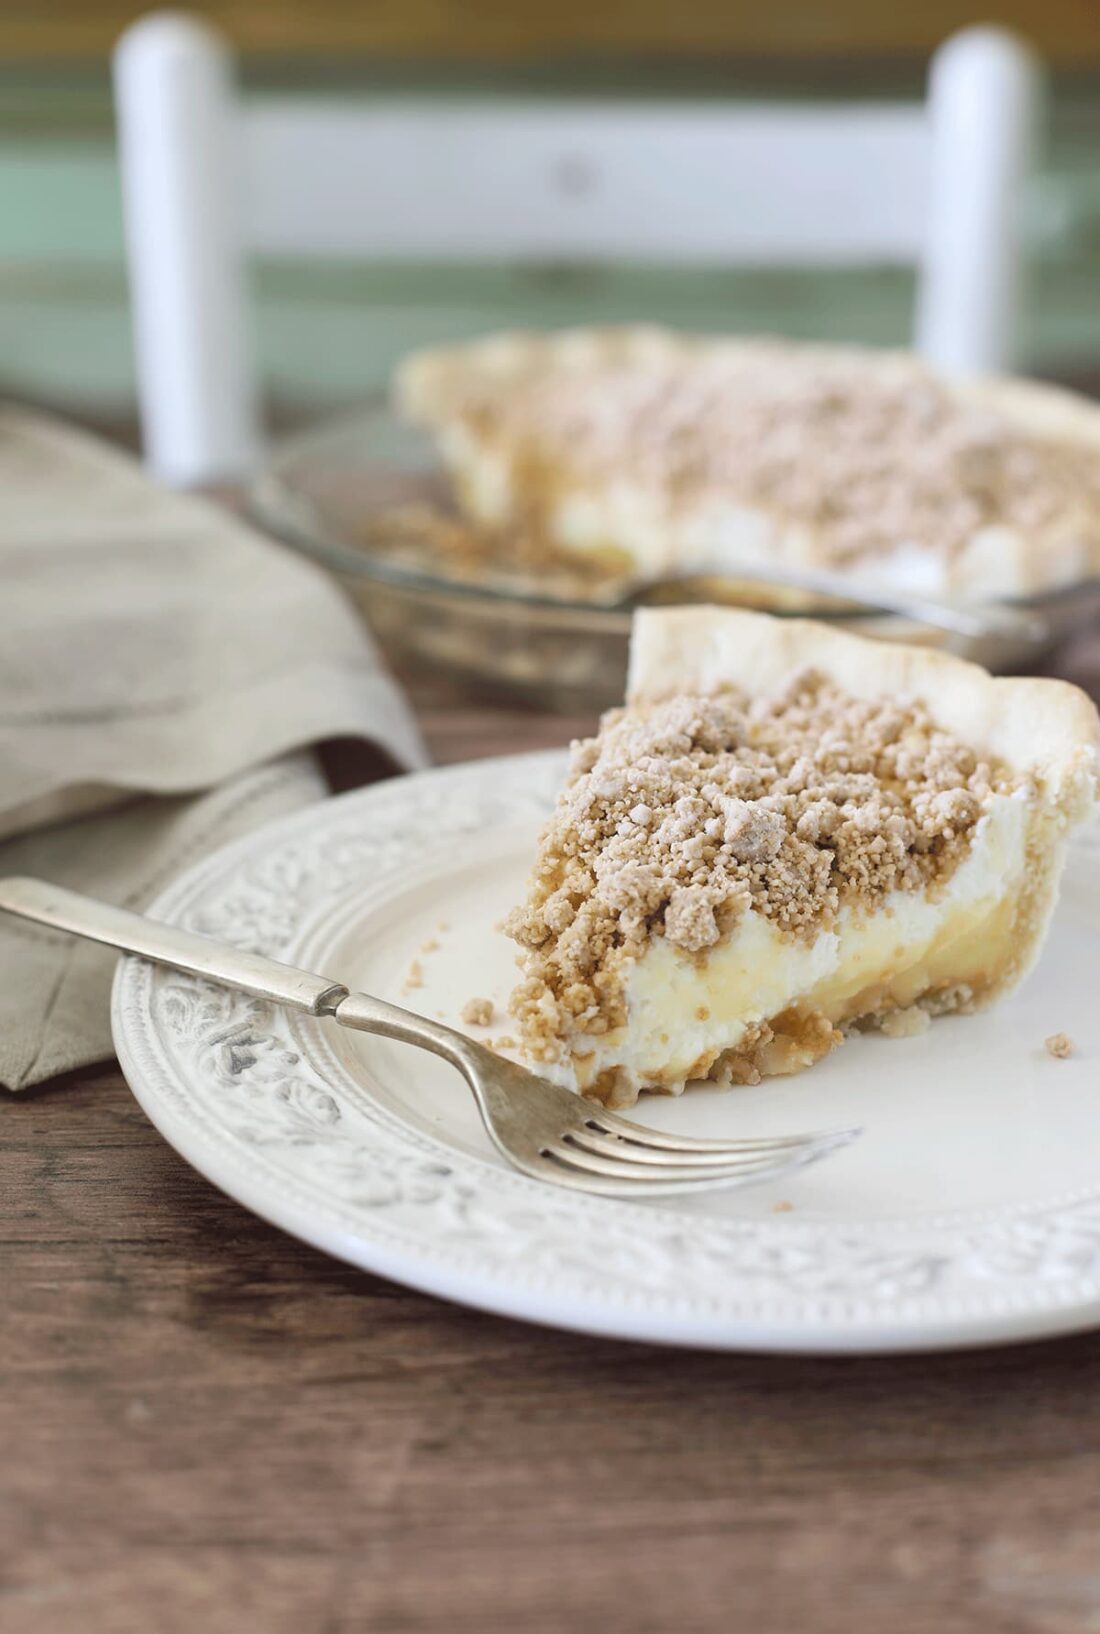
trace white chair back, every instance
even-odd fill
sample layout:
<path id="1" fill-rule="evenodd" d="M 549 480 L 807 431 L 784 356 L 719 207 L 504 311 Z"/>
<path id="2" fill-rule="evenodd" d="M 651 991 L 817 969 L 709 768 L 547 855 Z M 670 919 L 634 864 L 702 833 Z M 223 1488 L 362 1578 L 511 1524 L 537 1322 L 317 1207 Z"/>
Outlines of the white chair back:
<path id="1" fill-rule="evenodd" d="M 324 101 L 283 97 L 237 102 L 228 49 L 206 24 L 179 13 L 150 14 L 126 31 L 115 52 L 115 86 L 143 432 L 148 463 L 168 483 L 191 484 L 247 474 L 260 454 L 258 399 L 248 338 L 245 265 L 249 252 L 292 257 L 503 259 L 520 262 L 625 260 L 737 266 L 913 264 L 918 267 L 917 347 L 948 370 L 987 370 L 1010 366 L 1018 327 L 1021 192 L 1033 160 L 1042 80 L 1036 61 L 1014 37 L 994 28 L 973 29 L 947 42 L 934 59 L 927 105 L 800 105 L 558 99 Z"/>

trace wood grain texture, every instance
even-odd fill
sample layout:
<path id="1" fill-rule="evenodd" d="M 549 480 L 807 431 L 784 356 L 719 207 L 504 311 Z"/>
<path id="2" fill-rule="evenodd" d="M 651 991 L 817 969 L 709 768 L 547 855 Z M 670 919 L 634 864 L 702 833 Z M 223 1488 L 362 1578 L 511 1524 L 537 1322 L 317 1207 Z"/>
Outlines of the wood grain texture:
<path id="1" fill-rule="evenodd" d="M 767 6 L 731 5 L 725 0 L 610 0 L 597 7 L 578 0 L 516 4 L 514 0 L 419 0 L 366 4 L 358 0 L 284 0 L 275 6 L 256 0 L 209 0 L 191 7 L 220 25 L 240 49 L 257 56 L 331 59 L 353 51 L 376 60 L 443 59 L 485 61 L 548 57 L 759 57 L 797 59 L 927 55 L 948 33 L 985 17 L 962 0 L 922 0 L 921 4 L 890 5 L 878 0 L 832 0 L 827 6 L 806 0 L 782 0 Z M 50 59 L 104 56 L 123 27 L 147 8 L 130 0 L 54 0 L 47 8 L 22 0 L 9 0 L 0 11 L 0 57 Z M 1050 57 L 1073 65 L 1100 60 L 1100 9 L 1079 0 L 998 0 L 996 19 L 1024 33 Z"/>
<path id="2" fill-rule="evenodd" d="M 113 1067 L 0 1103 L 0 1251 L 4 1290 L 0 1345 L 1 1629 L 12 1634 L 253 1634 L 513 1634 L 720 1634 L 743 1629 L 759 1634 L 1081 1634 L 1100 1625 L 1100 1336 L 949 1357 L 815 1360 L 715 1356 L 562 1335 L 447 1305 L 337 1264 L 251 1217 L 190 1170 L 154 1133 Z M 441 687 L 419 693 L 420 714 L 440 760 L 560 742 L 587 722 L 454 705 Z"/>

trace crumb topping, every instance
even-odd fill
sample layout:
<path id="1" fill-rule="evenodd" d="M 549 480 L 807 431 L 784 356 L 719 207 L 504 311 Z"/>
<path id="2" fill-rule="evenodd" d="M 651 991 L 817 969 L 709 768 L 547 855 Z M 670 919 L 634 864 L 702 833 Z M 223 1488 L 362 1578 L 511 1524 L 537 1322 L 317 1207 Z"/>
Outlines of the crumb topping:
<path id="1" fill-rule="evenodd" d="M 919 702 L 859 701 L 817 673 L 806 671 L 775 697 L 750 699 L 734 688 L 706 697 L 685 696 L 609 712 L 598 737 L 574 744 L 568 782 L 541 840 L 529 900 L 509 917 L 505 928 L 524 950 L 525 973 L 511 1004 L 535 1058 L 554 1059 L 562 1034 L 603 1033 L 625 1021 L 621 974 L 656 936 L 687 954 L 701 954 L 721 941 L 750 908 L 784 935 L 808 941 L 832 925 L 841 907 L 870 912 L 890 891 L 939 891 L 966 855 L 975 825 L 993 794 L 1013 792 L 1021 783 L 938 727 Z"/>
<path id="2" fill-rule="evenodd" d="M 1045 1048 L 1052 1057 L 1062 1059 L 1069 1058 L 1073 1052 L 1073 1045 L 1071 1040 L 1065 1033 L 1059 1032 L 1048 1037 L 1045 1041 Z"/>
<path id="3" fill-rule="evenodd" d="M 524 514 L 536 527 L 567 486 L 625 478 L 668 496 L 672 516 L 704 497 L 722 496 L 764 508 L 816 529 L 825 558 L 839 567 L 909 543 L 950 558 L 984 527 L 1005 524 L 1026 533 L 1068 534 L 1100 549 L 1100 463 L 1090 442 L 1046 435 L 1023 425 L 998 406 L 966 402 L 914 358 L 870 367 L 864 355 L 762 341 L 753 345 L 681 344 L 640 356 L 591 348 L 585 353 L 539 348 L 525 373 L 457 370 L 448 383 L 444 411 L 460 419 L 477 440 L 505 452 Z"/>

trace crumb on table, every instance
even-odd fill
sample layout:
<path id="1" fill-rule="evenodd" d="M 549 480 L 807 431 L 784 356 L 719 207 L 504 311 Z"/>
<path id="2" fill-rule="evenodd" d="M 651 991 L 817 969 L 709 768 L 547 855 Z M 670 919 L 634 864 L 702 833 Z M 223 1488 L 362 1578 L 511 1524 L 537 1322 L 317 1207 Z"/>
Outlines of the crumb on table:
<path id="1" fill-rule="evenodd" d="M 460 1012 L 461 1019 L 464 1024 L 474 1026 L 487 1026 L 491 1024 L 494 1014 L 493 1002 L 486 998 L 475 997 L 468 1000 Z"/>
<path id="2" fill-rule="evenodd" d="M 1052 1057 L 1063 1059 L 1068 1058 L 1073 1052 L 1074 1047 L 1070 1038 L 1064 1032 L 1058 1032 L 1047 1037 L 1045 1041 L 1045 1048 Z"/>

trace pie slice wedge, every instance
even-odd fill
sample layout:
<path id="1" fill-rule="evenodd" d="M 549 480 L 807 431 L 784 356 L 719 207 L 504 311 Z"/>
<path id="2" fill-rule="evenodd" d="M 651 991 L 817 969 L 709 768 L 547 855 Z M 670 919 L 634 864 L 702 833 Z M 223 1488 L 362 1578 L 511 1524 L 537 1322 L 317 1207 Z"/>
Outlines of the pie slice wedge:
<path id="1" fill-rule="evenodd" d="M 568 779 L 538 846 L 529 895 L 505 927 L 520 945 L 523 976 L 510 1001 L 526 1055 L 542 1072 L 612 1106 L 631 1105 L 643 1089 L 679 1094 L 690 1079 L 751 1082 L 811 1066 L 857 1027 L 899 1034 L 922 1029 L 933 1016 L 984 1008 L 1016 985 L 1036 961 L 1056 899 L 1068 836 L 1096 807 L 1100 725 L 1095 706 L 1078 688 L 1056 680 L 999 678 L 949 655 L 856 637 L 816 623 L 702 607 L 641 611 L 634 620 L 627 705 L 604 716 L 597 737 L 574 744 Z"/>
<path id="2" fill-rule="evenodd" d="M 432 432 L 467 517 L 485 528 L 518 530 L 528 542 L 645 576 L 680 571 L 736 572 L 775 565 L 826 571 L 868 585 L 952 599 L 1035 594 L 1100 572 L 1100 410 L 1072 393 L 1018 381 L 948 378 L 908 353 L 762 339 L 686 335 L 654 326 L 497 334 L 465 345 L 416 352 L 397 371 L 394 394 L 400 411 Z"/>

